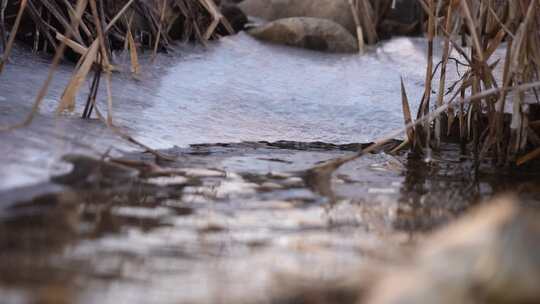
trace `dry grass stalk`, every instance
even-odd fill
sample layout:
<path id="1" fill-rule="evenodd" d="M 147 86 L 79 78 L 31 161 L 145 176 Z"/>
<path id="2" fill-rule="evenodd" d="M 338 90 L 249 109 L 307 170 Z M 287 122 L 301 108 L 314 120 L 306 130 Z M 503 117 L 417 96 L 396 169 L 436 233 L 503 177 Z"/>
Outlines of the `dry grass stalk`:
<path id="1" fill-rule="evenodd" d="M 364 36 L 362 27 L 358 13 L 357 5 L 356 5 L 354 0 L 348 0 L 349 3 L 356 27 L 356 31 L 358 44 L 358 49 L 360 54 L 364 54 L 365 50 Z"/>
<path id="2" fill-rule="evenodd" d="M 494 0 L 481 0 L 477 1 L 459 0 L 445 1 L 446 8 L 439 0 L 436 6 L 434 0 L 418 0 L 428 16 L 428 61 L 426 75 L 426 88 L 416 121 L 411 121 L 405 89 L 402 81 L 402 103 L 406 125 L 404 129 L 397 130 L 378 140 L 367 148 L 355 154 L 328 161 L 307 171 L 304 177 L 307 185 L 333 199 L 330 180 L 333 173 L 344 164 L 376 150 L 403 133 L 407 133 L 407 139 L 397 150 L 410 141 L 412 134 L 420 134 L 422 129 L 427 133 L 425 145 L 428 150 L 433 141 L 436 148 L 441 140 L 441 122 L 435 122 L 435 139 L 430 133 L 432 120 L 440 121 L 440 116 L 445 112 L 448 117 L 448 130 L 447 134 L 451 134 L 452 123 L 459 123 L 459 137 L 464 145 L 468 144 L 478 163 L 488 155 L 501 164 L 510 164 L 518 154 L 523 154 L 528 146 L 535 146 L 531 151 L 518 158 L 516 164 L 522 165 L 534 159 L 540 158 L 540 137 L 533 128 L 540 128 L 540 121 L 529 123 L 528 114 L 528 106 L 525 102 L 525 92 L 540 88 L 539 74 L 540 56 L 540 15 L 540 1 L 530 0 L 512 1 L 508 0 L 497 1 L 497 8 L 493 8 Z M 439 83 L 439 93 L 435 110 L 430 110 L 429 103 L 433 77 L 433 41 L 438 29 L 445 37 L 443 50 L 442 73 Z M 447 66 L 451 47 L 466 60 L 468 69 L 457 83 L 445 94 L 447 74 Z M 490 63 L 490 59 L 503 44 L 506 43 L 506 57 L 504 61 L 503 83 L 501 88 L 494 76 L 494 70 L 501 60 Z M 457 30 L 463 30 L 462 37 L 471 42 L 470 54 L 456 42 Z M 509 103 L 508 97 L 513 97 L 512 104 L 513 108 L 511 125 L 505 122 L 505 105 Z M 446 12 L 446 21 L 443 26 L 437 22 L 440 12 Z M 452 97 L 444 101 L 444 96 L 453 92 Z M 413 145 L 420 139 L 419 135 L 415 135 Z M 459 118 L 457 121 L 452 118 L 455 114 Z M 459 9 L 459 15 L 453 12 Z"/>
<path id="3" fill-rule="evenodd" d="M 96 28 L 98 35 L 98 39 L 94 40 L 90 47 L 85 50 L 78 66 L 78 69 L 68 84 L 60 101 L 57 113 L 60 113 L 66 110 L 73 111 L 75 107 L 76 98 L 80 89 L 85 81 L 90 70 L 98 58 L 102 58 L 107 80 L 108 112 L 108 121 L 112 125 L 112 103 L 111 72 L 111 65 L 108 56 L 108 51 L 105 47 L 105 42 L 103 28 L 101 20 L 98 16 L 95 0 L 90 0 L 90 4 L 95 24 L 98 25 Z M 119 19 L 120 14 L 126 10 L 133 1 L 129 1 L 124 7 L 108 25 L 104 28 L 106 33 Z M 80 46 L 74 42 L 57 33 L 67 45 L 82 52 L 83 46 Z"/>
<path id="4" fill-rule="evenodd" d="M 352 12 L 357 29 L 357 35 L 359 43 L 362 42 L 360 50 L 364 49 L 364 37 L 368 44 L 374 44 L 378 41 L 377 28 L 378 18 L 377 16 L 379 12 L 375 11 L 370 1 L 366 0 L 349 0 L 349 3 L 352 9 Z"/>
<path id="5" fill-rule="evenodd" d="M 451 91 L 465 95 L 478 93 L 487 89 L 503 87 L 502 94 L 488 97 L 477 104 L 465 106 L 461 109 L 453 109 L 448 115 L 448 133 L 454 122 L 459 122 L 461 135 L 469 134 L 461 137 L 463 144 L 468 146 L 478 161 L 488 158 L 494 159 L 497 164 L 510 164 L 520 155 L 539 146 L 529 137 L 528 118 L 529 102 L 525 92 L 514 91 L 512 95 L 506 94 L 508 87 L 538 81 L 540 58 L 540 29 L 539 2 L 531 0 L 512 1 L 508 0 L 485 0 L 473 1 L 461 0 L 445 1 L 445 8 L 439 0 L 436 11 L 432 1 L 418 0 L 429 17 L 428 24 L 428 40 L 432 36 L 431 27 L 434 19 L 440 17 L 441 12 L 446 11 L 444 25 L 436 24 L 437 28 L 444 36 L 444 43 L 437 106 L 441 105 L 446 88 L 448 56 L 451 49 L 457 51 L 467 62 L 469 66 L 459 84 L 451 86 Z M 435 147 L 439 146 L 441 139 L 441 123 L 436 119 L 433 136 L 428 134 L 426 147 L 431 143 Z M 494 75 L 495 67 L 502 61 L 504 65 L 502 82 L 500 85 Z M 506 43 L 506 58 L 493 61 L 492 56 Z M 471 46 L 469 54 L 456 40 L 460 30 L 465 42 Z M 505 110 L 510 103 L 512 107 L 512 122 L 508 122 Z M 424 95 L 420 115 L 430 108 L 425 103 L 428 97 Z M 431 75 L 431 67 L 429 60 L 426 75 Z M 431 57 L 431 46 L 428 42 L 428 57 Z M 426 93 L 431 85 L 430 81 L 426 81 Z M 453 119 L 454 114 L 458 117 L 457 121 Z"/>
<path id="6" fill-rule="evenodd" d="M 447 65 L 449 60 L 450 54 L 450 37 L 445 37 L 443 49 L 443 56 L 440 75 L 439 88 L 438 96 L 436 105 L 439 107 L 443 105 L 444 93 L 446 89 L 446 83 Z M 441 118 L 437 117 L 435 124 L 435 147 L 439 149 L 441 142 Z M 446 32 L 451 32 L 452 28 L 453 12 L 453 6 L 449 5 L 447 9 L 446 18 L 445 28 Z"/>
<path id="7" fill-rule="evenodd" d="M 158 49 L 163 29 L 165 19 L 165 15 L 167 7 L 167 0 L 163 0 L 161 6 L 161 10 L 159 22 L 158 27 L 158 31 L 153 50 L 152 61 L 154 61 L 157 54 Z"/>
<path id="8" fill-rule="evenodd" d="M 65 43 L 67 46 L 80 55 L 83 56 L 87 53 L 88 49 L 88 48 L 70 39 L 59 33 L 56 34 L 56 39 L 60 41 Z"/>
<path id="9" fill-rule="evenodd" d="M 64 54 L 66 46 L 66 42 L 61 42 L 60 46 L 58 47 L 49 69 L 47 77 L 45 81 L 41 87 L 35 99 L 31 110 L 25 120 L 20 123 L 14 125 L 8 126 L 0 126 L 0 131 L 7 131 L 27 126 L 31 123 L 34 117 L 37 113 L 42 102 L 48 91 L 51 82 L 57 67 Z M 72 21 L 70 29 L 78 28 L 82 16 L 87 4 L 86 0 L 78 0 L 76 6 L 75 15 Z M 72 32 L 68 29 L 65 35 L 66 39 L 70 39 Z"/>
<path id="10" fill-rule="evenodd" d="M 78 93 L 80 89 L 84 83 L 89 72 L 97 58 L 99 47 L 99 42 L 97 39 L 87 50 L 81 59 L 82 63 L 79 68 L 71 79 L 64 92 L 61 98 L 59 105 L 57 109 L 57 113 L 60 113 L 66 110 L 72 112 L 75 108 L 76 98 Z"/>
<path id="11" fill-rule="evenodd" d="M 112 81 L 111 77 L 112 71 L 111 65 L 109 59 L 108 50 L 105 46 L 105 42 L 104 27 L 99 16 L 97 9 L 96 0 L 89 0 L 90 5 L 92 13 L 96 26 L 98 37 L 99 44 L 101 51 L 101 56 L 103 60 L 104 70 L 106 79 L 107 101 L 107 105 L 108 109 L 107 114 L 107 125 L 112 127 L 113 120 L 112 97 L 112 89 L 111 85 Z"/>
<path id="12" fill-rule="evenodd" d="M 20 7 L 13 27 L 7 43 L 4 47 L 4 53 L 0 61 L 0 74 L 1 74 L 8 59 L 12 49 L 21 21 L 22 17 L 27 5 L 27 0 L 22 0 L 20 3 Z M 5 35 L 2 28 L 2 37 L 5 37 Z M 4 14 L 4 10 L 2 7 L 2 17 Z M 4 7 L 4 4 L 1 5 Z M 2 23 L 3 25 L 3 20 Z"/>
<path id="13" fill-rule="evenodd" d="M 412 123 L 413 121 L 408 99 L 404 83 L 403 78 L 401 78 L 401 84 L 402 106 L 404 118 L 404 121 L 406 126 Z M 415 137 L 414 132 L 414 128 L 411 128 L 406 130 L 407 138 L 408 141 L 412 143 L 413 147 L 414 145 Z"/>
<path id="14" fill-rule="evenodd" d="M 354 154 L 330 160 L 325 162 L 306 171 L 304 178 L 307 186 L 320 193 L 328 196 L 332 198 L 332 193 L 330 183 L 332 174 L 343 165 L 359 158 L 366 154 L 374 152 L 396 138 L 412 129 L 434 121 L 434 119 L 446 112 L 451 108 L 454 108 L 459 105 L 473 105 L 488 97 L 497 96 L 504 93 L 502 88 L 495 88 L 486 90 L 474 95 L 462 98 L 456 98 L 457 94 L 449 100 L 442 106 L 419 119 L 408 124 L 404 128 L 393 131 L 377 140 L 372 144 L 366 148 Z M 512 92 L 525 91 L 540 88 L 540 81 L 505 89 Z"/>
<path id="15" fill-rule="evenodd" d="M 137 47 L 133 38 L 133 37 L 132 33 L 130 29 L 128 29 L 127 36 L 128 45 L 130 56 L 131 67 L 131 71 L 134 75 L 138 75 L 140 72 L 140 65 L 138 59 Z"/>
<path id="16" fill-rule="evenodd" d="M 209 12 L 213 19 L 210 25 L 207 29 L 204 35 L 204 39 L 206 40 L 210 39 L 211 35 L 216 29 L 219 24 L 222 23 L 226 29 L 230 34 L 234 34 L 234 30 L 228 21 L 221 13 L 217 7 L 213 0 L 198 0 L 206 9 Z"/>
<path id="17" fill-rule="evenodd" d="M 139 147 L 152 154 L 157 158 L 161 160 L 171 161 L 175 161 L 177 157 L 173 156 L 167 155 L 152 148 L 137 140 L 128 134 L 123 131 L 118 127 L 112 124 L 109 124 L 108 120 L 102 115 L 97 105 L 95 105 L 95 111 L 98 119 L 108 126 L 109 130 L 110 130 L 115 134 L 125 140 Z"/>
<path id="18" fill-rule="evenodd" d="M 429 3 L 424 3 L 428 12 L 428 43 L 427 64 L 425 80 L 425 89 L 419 109 L 417 119 L 420 119 L 429 113 L 430 102 L 432 89 L 433 67 L 433 62 L 434 40 L 436 33 L 435 29 L 436 21 L 435 13 L 436 7 L 435 0 L 429 0 Z M 420 148 L 424 149 L 427 155 L 431 155 L 431 131 L 430 122 L 425 122 L 427 123 L 414 134 L 418 137 L 414 139 L 414 148 Z M 426 138 L 422 138 L 424 135 Z"/>
<path id="19" fill-rule="evenodd" d="M 516 163 L 517 163 L 518 166 L 521 166 L 531 161 L 540 157 L 540 147 L 535 150 L 519 158 Z"/>
<path id="20" fill-rule="evenodd" d="M 174 39 L 198 39 L 202 42 L 217 36 L 216 31 L 220 23 L 228 33 L 234 33 L 234 29 L 228 21 L 221 13 L 214 0 L 154 0 L 148 1 L 121 0 L 117 1 L 97 1 L 98 16 L 101 24 L 110 24 L 107 28 L 101 30 L 105 36 L 104 45 L 110 55 L 111 49 L 125 44 L 128 37 L 127 30 L 130 25 L 132 37 L 137 45 L 148 45 L 148 41 L 152 42 L 151 48 L 156 52 L 160 49 L 166 49 L 172 39 L 171 32 L 175 35 Z M 75 15 L 74 0 L 25 0 L 20 2 L 20 12 L 27 11 L 24 21 L 19 18 L 16 22 L 8 18 L 8 25 L 14 35 L 9 36 L 14 39 L 19 23 L 23 21 L 25 33 L 19 33 L 21 37 L 31 37 L 35 50 L 40 46 L 45 50 L 55 52 L 58 46 L 57 37 L 70 30 L 74 40 L 66 42 L 80 55 L 81 46 L 85 48 L 92 44 L 97 32 L 98 25 L 89 8 L 85 10 L 84 17 L 77 28 L 72 28 L 70 23 Z M 3 18 L 4 9 L 2 5 L 6 5 L 8 10 L 13 10 L 16 2 L 0 0 L 0 38 L 4 39 Z M 128 26 L 128 22 L 116 22 L 127 15 L 135 16 L 135 22 Z M 3 42 L 2 47 L 7 49 L 8 42 Z"/>

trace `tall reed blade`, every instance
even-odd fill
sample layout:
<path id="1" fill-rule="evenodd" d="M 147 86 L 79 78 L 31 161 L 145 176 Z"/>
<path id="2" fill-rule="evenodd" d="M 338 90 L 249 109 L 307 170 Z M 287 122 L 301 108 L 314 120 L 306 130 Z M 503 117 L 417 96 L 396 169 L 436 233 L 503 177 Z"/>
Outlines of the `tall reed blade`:
<path id="1" fill-rule="evenodd" d="M 85 54 L 82 59 L 82 63 L 79 68 L 71 79 L 64 92 L 60 101 L 60 103 L 57 109 L 57 113 L 60 113 L 66 110 L 72 112 L 75 108 L 76 99 L 77 95 L 85 81 L 89 72 L 97 58 L 99 47 L 99 41 L 95 40 Z"/>
<path id="2" fill-rule="evenodd" d="M 133 38 L 133 36 L 130 29 L 128 31 L 127 38 L 131 64 L 131 72 L 135 75 L 139 75 L 140 71 L 140 66 L 138 58 L 137 49 L 137 47 Z"/>
<path id="3" fill-rule="evenodd" d="M 450 54 L 450 41 L 451 37 L 447 36 L 449 37 L 445 37 L 443 51 L 443 57 L 441 65 L 440 79 L 438 93 L 437 106 L 439 107 L 443 105 L 444 93 L 446 85 L 447 64 L 449 60 Z M 441 142 L 441 118 L 437 117 L 435 124 L 435 135 L 434 133 L 435 141 L 435 145 L 437 149 L 440 148 Z M 448 5 L 448 10 L 446 14 L 446 20 L 445 29 L 449 34 L 452 30 L 453 9 L 452 5 Z M 450 130 L 450 124 L 448 128 Z"/>
<path id="4" fill-rule="evenodd" d="M 403 112 L 405 125 L 408 125 L 412 123 L 412 117 L 410 109 L 409 102 L 407 95 L 406 89 L 404 83 L 403 78 L 401 78 L 401 86 L 402 106 Z M 414 128 L 409 128 L 406 132 L 408 140 L 412 145 L 413 146 L 415 146 L 415 141 Z"/>

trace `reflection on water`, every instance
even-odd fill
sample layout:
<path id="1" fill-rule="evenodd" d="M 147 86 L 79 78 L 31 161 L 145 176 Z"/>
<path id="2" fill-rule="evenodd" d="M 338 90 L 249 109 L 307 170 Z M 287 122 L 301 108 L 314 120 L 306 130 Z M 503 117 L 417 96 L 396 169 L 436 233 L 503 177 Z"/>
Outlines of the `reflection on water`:
<path id="1" fill-rule="evenodd" d="M 540 197 L 540 177 L 537 164 L 530 168 L 508 169 L 498 168 L 496 174 L 490 164 L 484 164 L 479 171 L 475 170 L 472 160 L 462 159 L 458 145 L 449 144 L 435 156 L 436 162 L 426 163 L 422 158 L 415 155 L 410 155 L 406 162 L 405 176 L 401 190 L 400 205 L 394 227 L 399 230 L 412 231 L 430 230 L 457 217 L 471 207 L 487 200 L 495 194 L 518 194 L 524 203 L 539 207 Z"/>
<path id="2" fill-rule="evenodd" d="M 162 303 L 269 302 L 274 295 L 272 289 L 282 276 L 300 275 L 306 279 L 335 278 L 348 274 L 355 265 L 396 258 L 413 237 L 449 221 L 479 200 L 508 189 L 517 189 L 529 202 L 538 204 L 540 197 L 538 171 L 516 177 L 493 175 L 478 176 L 477 182 L 469 173 L 469 161 L 460 162 L 455 149 L 451 147 L 434 158 L 446 160 L 429 165 L 408 155 L 391 156 L 383 153 L 365 156 L 340 168 L 333 177 L 332 185 L 339 200 L 335 205 L 307 188 L 300 176 L 303 171 L 322 161 L 352 152 L 353 146 L 339 146 L 280 142 L 273 144 L 256 143 L 209 145 L 173 149 L 168 152 L 180 155 L 180 161 L 169 164 L 176 174 L 172 176 L 153 177 L 134 180 L 124 179 L 112 184 L 91 178 L 79 180 L 73 191 L 57 186 L 54 194 L 38 195 L 31 201 L 15 203 L 17 197 L 28 200 L 19 192 L 11 195 L 13 203 L 0 211 L 0 292 L 9 296 L 7 303 Z M 139 154 L 128 157 L 133 160 L 149 158 Z"/>

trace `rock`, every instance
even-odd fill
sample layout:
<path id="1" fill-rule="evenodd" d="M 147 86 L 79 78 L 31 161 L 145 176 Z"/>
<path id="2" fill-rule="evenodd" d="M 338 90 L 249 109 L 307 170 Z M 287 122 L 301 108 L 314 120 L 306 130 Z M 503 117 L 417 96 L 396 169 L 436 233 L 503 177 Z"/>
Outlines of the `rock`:
<path id="1" fill-rule="evenodd" d="M 277 20 L 249 31 L 251 35 L 258 39 L 270 42 L 292 46 L 301 47 L 314 50 L 339 53 L 358 52 L 358 45 L 356 39 L 345 29 L 341 25 L 329 20 L 319 18 L 298 17 Z"/>
<path id="2" fill-rule="evenodd" d="M 308 17 L 328 19 L 340 24 L 352 34 L 356 34 L 356 27 L 348 0 L 245 0 L 238 5 L 247 15 L 264 19 L 269 21 L 273 21 L 278 19 L 294 17 Z"/>
<path id="3" fill-rule="evenodd" d="M 390 272 L 376 285 L 369 300 L 363 303 L 377 304 L 478 303 L 540 303 L 540 224 L 540 215 L 535 211 L 525 209 L 508 199 L 502 199 L 481 208 L 432 236 L 420 247 L 417 258 L 412 264 Z"/>

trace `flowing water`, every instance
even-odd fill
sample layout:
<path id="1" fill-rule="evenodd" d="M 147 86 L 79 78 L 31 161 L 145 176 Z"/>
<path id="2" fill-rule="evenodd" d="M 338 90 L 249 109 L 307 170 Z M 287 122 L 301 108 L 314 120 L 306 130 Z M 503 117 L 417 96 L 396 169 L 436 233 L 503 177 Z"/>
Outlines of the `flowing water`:
<path id="1" fill-rule="evenodd" d="M 279 295 L 289 282 L 335 278 L 358 274 L 355 270 L 360 264 L 393 260 L 430 229 L 450 221 L 482 199 L 509 189 L 523 193 L 527 201 L 536 205 L 540 200 L 538 170 L 492 175 L 476 174 L 471 162 L 461 158 L 458 147 L 450 145 L 436 155 L 433 164 L 409 155 L 370 154 L 342 167 L 330 182 L 336 198 L 335 202 L 304 185 L 303 172 L 320 162 L 357 151 L 360 145 L 344 145 L 351 142 L 368 142 L 403 125 L 399 79 L 403 75 L 413 109 L 422 95 L 425 61 L 425 39 L 398 38 L 381 44 L 365 55 L 330 55 L 260 43 L 242 34 L 211 43 L 208 47 L 178 46 L 172 54 L 159 56 L 155 64 L 145 63 L 138 81 L 127 72 L 113 74 L 114 120 L 128 133 L 153 148 L 162 148 L 179 158 L 173 163 L 157 163 L 177 173 L 172 177 L 128 179 L 118 175 L 108 176 L 107 170 L 87 172 L 83 181 L 77 173 L 49 183 L 49 176 L 67 172 L 70 166 L 58 160 L 64 155 L 76 153 L 75 172 L 83 172 L 85 155 L 99 157 L 104 153 L 130 161 L 156 163 L 148 153 L 120 153 L 137 150 L 95 120 L 80 120 L 86 88 L 74 114 L 55 116 L 56 103 L 72 73 L 72 65 L 61 64 L 39 114 L 31 126 L 0 134 L 0 303 L 280 303 Z M 30 55 L 20 47 L 0 78 L 0 121 L 2 126 L 19 122 L 30 108 L 36 92 L 46 76 L 48 59 Z M 105 111 L 104 90 L 100 91 L 100 109 Z M 125 67 L 126 57 L 116 56 L 120 67 Z M 101 169 L 102 164 L 93 160 L 90 165 Z"/>
<path id="2" fill-rule="evenodd" d="M 213 43 L 207 48 L 187 46 L 177 48 L 175 54 L 159 57 L 155 64 L 144 63 L 140 82 L 135 80 L 127 73 L 115 74 L 113 84 L 114 118 L 117 125 L 124 126 L 130 134 L 153 148 L 166 148 L 174 145 L 182 146 L 197 143 L 269 140 L 321 141 L 334 143 L 369 142 L 389 131 L 402 126 L 401 101 L 399 86 L 400 75 L 405 78 L 411 102 L 418 101 L 423 93 L 422 85 L 426 60 L 424 39 L 399 38 L 382 44 L 366 56 L 350 55 L 332 55 L 259 43 L 243 33 Z M 126 149 L 126 145 L 108 132 L 96 121 L 82 121 L 73 115 L 55 120 L 54 112 L 59 98 L 72 73 L 72 66 L 62 65 L 56 74 L 48 95 L 42 107 L 41 114 L 30 128 L 8 134 L 1 134 L 0 161 L 4 169 L 0 174 L 0 189 L 42 180 L 57 169 L 55 164 L 60 155 L 76 150 L 89 150 L 86 145 L 99 152 L 103 152 L 111 146 Z M 46 77 L 49 59 L 32 56 L 25 51 L 18 51 L 0 79 L 0 122 L 4 125 L 19 121 L 32 104 L 38 89 Z M 83 92 L 79 98 L 77 116 L 81 113 L 86 96 Z M 126 63 L 125 57 L 118 56 L 117 61 Z M 102 102 L 106 95 L 103 89 L 100 96 Z"/>

